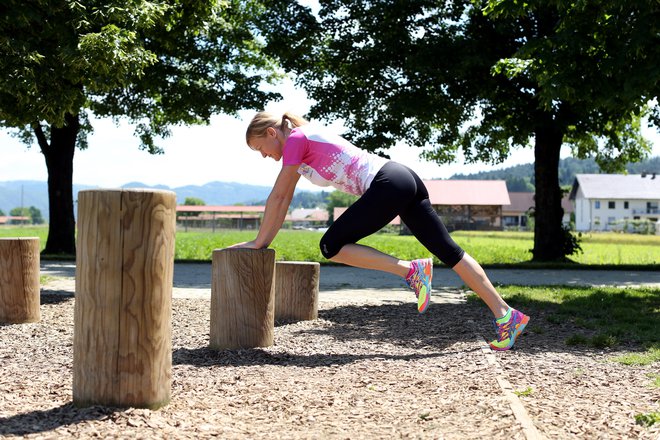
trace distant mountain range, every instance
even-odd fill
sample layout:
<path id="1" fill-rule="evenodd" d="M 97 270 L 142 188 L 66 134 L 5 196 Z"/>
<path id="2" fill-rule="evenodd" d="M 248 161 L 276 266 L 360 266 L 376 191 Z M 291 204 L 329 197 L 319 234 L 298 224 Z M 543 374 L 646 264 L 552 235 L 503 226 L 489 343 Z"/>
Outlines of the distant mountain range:
<path id="1" fill-rule="evenodd" d="M 183 204 L 187 197 L 194 197 L 202 200 L 208 205 L 233 205 L 238 203 L 247 205 L 266 200 L 272 187 L 251 185 L 229 182 L 211 182 L 201 186 L 191 185 L 173 188 L 163 185 L 150 186 L 139 182 L 131 182 L 122 186 L 122 188 L 150 188 L 175 191 L 177 198 L 177 204 Z M 34 206 L 40 210 L 43 217 L 47 219 L 49 215 L 48 193 L 47 182 L 35 181 L 6 181 L 0 183 L 0 208 L 7 216 L 12 209 L 23 206 L 27 207 Z M 78 199 L 77 195 L 80 190 L 100 188 L 95 186 L 73 185 L 74 200 Z"/>
<path id="2" fill-rule="evenodd" d="M 232 182 L 211 182 L 204 185 L 191 185 L 173 188 L 163 185 L 149 186 L 139 182 L 129 182 L 121 188 L 151 188 L 175 191 L 178 204 L 183 204 L 187 196 L 203 200 L 208 205 L 263 204 L 270 193 L 272 187 L 251 185 Z M 7 215 L 13 208 L 35 206 L 46 220 L 49 216 L 47 183 L 38 181 L 0 181 L 0 209 Z M 534 192 L 534 164 L 525 164 L 498 170 L 483 172 L 467 175 L 453 175 L 451 179 L 494 180 L 506 180 L 509 192 Z M 571 185 L 576 174 L 592 174 L 599 173 L 600 169 L 593 159 L 582 160 L 570 158 L 560 160 L 559 171 L 560 185 L 565 186 Z M 315 193 L 310 191 L 297 191 L 291 206 L 309 208 L 323 203 L 328 192 Z M 639 163 L 629 164 L 627 168 L 628 173 L 633 174 L 660 172 L 660 157 L 655 157 Z M 73 185 L 74 199 L 77 199 L 77 193 L 81 190 L 99 188 L 94 186 Z"/>

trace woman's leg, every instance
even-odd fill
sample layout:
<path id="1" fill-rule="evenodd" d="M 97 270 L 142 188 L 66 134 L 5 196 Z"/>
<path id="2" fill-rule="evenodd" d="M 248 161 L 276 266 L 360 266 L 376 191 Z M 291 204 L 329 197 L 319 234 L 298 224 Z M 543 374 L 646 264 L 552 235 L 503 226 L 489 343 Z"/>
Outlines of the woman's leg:
<path id="1" fill-rule="evenodd" d="M 410 173 L 400 164 L 390 162 L 384 166 L 374 179 L 369 189 L 333 223 L 321 240 L 320 247 L 324 256 L 332 261 L 357 267 L 378 270 L 401 276 L 405 278 L 410 269 L 410 262 L 398 259 L 367 246 L 355 244 L 360 240 L 380 230 L 390 222 L 413 201 L 416 193 L 416 183 Z"/>
<path id="2" fill-rule="evenodd" d="M 405 278 L 410 270 L 410 261 L 401 260 L 367 246 L 356 244 L 346 244 L 341 249 L 338 254 L 331 258 L 331 261 L 362 268 L 384 271 Z"/>
<path id="3" fill-rule="evenodd" d="M 431 205 L 422 181 L 415 175 L 420 191 L 420 199 L 401 214 L 401 218 L 418 240 L 444 263 L 455 271 L 470 289 L 474 291 L 486 304 L 497 319 L 505 315 L 509 307 L 500 296 L 477 261 L 467 254 L 453 241 L 440 218 Z"/>
<path id="4" fill-rule="evenodd" d="M 485 272 L 478 262 L 472 258 L 469 254 L 465 253 L 461 261 L 454 266 L 453 269 L 467 285 L 471 289 L 483 300 L 496 318 L 504 316 L 509 308 L 507 304 L 498 293 L 488 278 Z"/>

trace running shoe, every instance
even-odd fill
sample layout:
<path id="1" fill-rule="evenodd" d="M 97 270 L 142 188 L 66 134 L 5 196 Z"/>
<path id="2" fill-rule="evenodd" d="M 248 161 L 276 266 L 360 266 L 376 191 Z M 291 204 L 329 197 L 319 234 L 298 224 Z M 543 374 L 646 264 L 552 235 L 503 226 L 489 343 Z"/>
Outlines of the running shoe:
<path id="1" fill-rule="evenodd" d="M 497 334 L 497 339 L 490 342 L 489 344 L 492 349 L 498 351 L 506 351 L 513 347 L 517 337 L 522 334 L 530 318 L 517 310 L 510 308 L 503 317 L 496 320 L 494 322 Z"/>
<path id="2" fill-rule="evenodd" d="M 411 262 L 410 272 L 406 278 L 406 282 L 409 287 L 415 291 L 415 294 L 418 300 L 418 311 L 420 314 L 425 312 L 430 302 L 433 265 L 432 258 L 428 258 L 424 259 L 418 259 Z"/>

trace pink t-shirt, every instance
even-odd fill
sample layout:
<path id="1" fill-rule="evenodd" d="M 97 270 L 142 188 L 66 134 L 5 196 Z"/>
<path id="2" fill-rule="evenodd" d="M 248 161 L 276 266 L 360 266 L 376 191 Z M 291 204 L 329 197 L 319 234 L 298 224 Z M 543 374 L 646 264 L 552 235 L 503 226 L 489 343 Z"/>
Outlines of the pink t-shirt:
<path id="1" fill-rule="evenodd" d="M 292 130 L 283 148 L 282 158 L 283 166 L 300 165 L 298 172 L 313 183 L 320 186 L 332 186 L 344 192 L 356 195 L 362 195 L 368 188 L 372 180 L 380 169 L 388 160 L 360 149 L 341 137 L 320 126 L 313 124 L 307 124 Z"/>

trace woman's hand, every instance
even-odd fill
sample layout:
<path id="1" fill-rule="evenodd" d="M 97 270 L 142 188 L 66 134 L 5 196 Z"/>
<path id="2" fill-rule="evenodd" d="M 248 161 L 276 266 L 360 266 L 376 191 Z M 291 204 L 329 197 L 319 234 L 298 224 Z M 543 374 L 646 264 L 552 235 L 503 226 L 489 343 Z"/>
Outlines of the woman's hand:
<path id="1" fill-rule="evenodd" d="M 255 249 L 259 249 L 259 248 L 256 244 L 255 240 L 250 241 L 246 242 L 238 243 L 227 247 L 230 248 L 236 248 Z"/>

